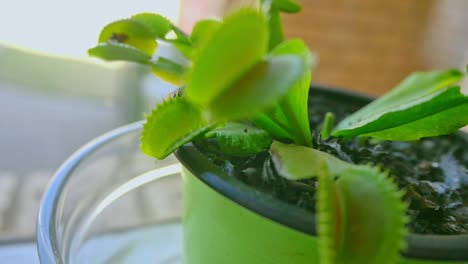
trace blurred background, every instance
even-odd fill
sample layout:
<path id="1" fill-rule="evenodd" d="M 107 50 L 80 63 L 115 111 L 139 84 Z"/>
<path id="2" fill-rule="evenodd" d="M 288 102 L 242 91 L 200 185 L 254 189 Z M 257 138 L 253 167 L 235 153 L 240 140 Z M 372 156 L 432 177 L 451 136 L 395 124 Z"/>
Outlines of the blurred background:
<path id="1" fill-rule="evenodd" d="M 86 51 L 95 44 L 100 30 L 106 23 L 141 12 L 154 12 L 163 14 L 189 32 L 194 22 L 203 17 L 219 17 L 242 5 L 255 4 L 254 0 L 101 0 L 97 1 L 31 0 L 0 1 L 0 233 L 0 245 L 34 237 L 35 221 L 39 202 L 47 182 L 61 163 L 80 146 L 97 135 L 121 125 L 141 119 L 157 97 L 172 89 L 133 64 L 105 63 L 87 57 Z M 318 67 L 314 74 L 314 82 L 375 95 L 381 94 L 392 87 L 412 71 L 457 67 L 462 69 L 468 62 L 468 0 L 408 0 L 404 1 L 340 0 L 301 0 L 303 10 L 299 15 L 283 15 L 287 37 L 303 37 L 320 58 Z M 169 47 L 162 47 L 160 53 L 172 53 Z M 463 88 L 468 90 L 468 83 L 464 83 Z"/>
<path id="2" fill-rule="evenodd" d="M 160 90 L 166 89 L 163 83 L 150 77 L 135 65 L 120 63 L 106 63 L 87 57 L 87 49 L 96 45 L 101 28 L 109 22 L 141 12 L 152 12 L 161 13 L 176 23 L 179 19 L 180 2 L 173 0 L 158 1 L 98 0 L 65 1 L 61 0 L 22 0 L 8 1 L 0 0 L 0 263 L 31 263 L 27 261 L 16 260 L 10 255 L 16 252 L 10 248 L 2 251 L 2 246 L 27 240 L 33 241 L 35 234 L 35 223 L 40 201 L 48 181 L 60 164 L 78 148 L 96 136 L 119 126 L 142 119 L 144 108 L 143 91 L 149 87 Z M 97 167 L 93 173 L 98 177 L 100 172 Z M 37 254 L 32 250 L 32 258 Z"/>
<path id="3" fill-rule="evenodd" d="M 374 95 L 379 95 L 391 88 L 412 71 L 451 68 L 464 68 L 468 61 L 468 0 L 411 0 L 399 1 L 383 0 L 379 1 L 367 0 L 299 0 L 303 9 L 299 14 L 283 15 L 286 36 L 291 37 L 300 37 L 305 39 L 310 48 L 319 55 L 319 63 L 314 75 L 314 82 L 321 83 Z M 200 1 L 182 0 L 182 14 L 191 14 L 192 10 L 197 10 L 196 14 L 181 17 L 181 23 L 184 28 L 189 29 L 200 13 L 210 16 L 217 16 L 243 5 L 254 5 L 257 0 L 227 0 L 223 1 L 211 0 Z M 201 6 L 196 3 L 207 3 Z"/>

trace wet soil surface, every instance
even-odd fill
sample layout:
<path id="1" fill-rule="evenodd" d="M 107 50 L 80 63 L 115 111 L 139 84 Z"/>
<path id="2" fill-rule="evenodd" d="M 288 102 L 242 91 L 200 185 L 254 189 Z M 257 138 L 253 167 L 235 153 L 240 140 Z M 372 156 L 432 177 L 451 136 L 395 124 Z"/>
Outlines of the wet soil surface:
<path id="1" fill-rule="evenodd" d="M 323 141 L 319 139 L 319 132 L 326 112 L 334 112 L 337 122 L 363 106 L 359 103 L 353 103 L 343 98 L 332 99 L 320 92 L 314 92 L 309 99 L 309 115 L 315 145 L 317 149 L 331 154 L 343 160 L 356 164 L 375 164 L 389 170 L 391 175 L 402 189 L 406 190 L 406 198 L 410 205 L 408 213 L 411 219 L 409 226 L 410 231 L 414 233 L 431 234 L 468 234 L 468 140 L 465 136 L 455 135 L 423 139 L 416 142 L 401 142 L 377 141 L 370 139 L 357 138 L 345 141 L 338 138 L 330 138 Z M 229 174 L 238 178 L 247 184 L 270 194 L 286 202 L 300 207 L 311 212 L 315 212 L 315 194 L 317 183 L 315 179 L 296 181 L 288 181 L 277 174 L 271 162 L 269 153 L 265 151 L 247 158 L 230 157 L 222 154 L 213 152 L 210 143 L 196 144 L 214 163 L 220 166 Z"/>

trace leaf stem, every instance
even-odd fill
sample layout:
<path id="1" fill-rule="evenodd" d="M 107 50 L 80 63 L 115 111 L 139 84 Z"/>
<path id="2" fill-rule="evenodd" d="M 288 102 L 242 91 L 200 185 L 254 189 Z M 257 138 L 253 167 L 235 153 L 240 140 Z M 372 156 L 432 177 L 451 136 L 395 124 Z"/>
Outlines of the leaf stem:
<path id="1" fill-rule="evenodd" d="M 328 138 L 329 137 L 334 126 L 335 121 L 335 117 L 333 113 L 329 112 L 327 112 L 324 119 L 322 128 L 321 133 L 321 139 L 323 140 Z"/>

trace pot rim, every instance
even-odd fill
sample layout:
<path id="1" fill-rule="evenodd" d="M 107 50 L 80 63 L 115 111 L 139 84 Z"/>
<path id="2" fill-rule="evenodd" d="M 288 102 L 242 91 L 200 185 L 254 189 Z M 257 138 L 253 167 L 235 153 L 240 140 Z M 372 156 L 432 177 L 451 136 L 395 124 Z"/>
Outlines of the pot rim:
<path id="1" fill-rule="evenodd" d="M 206 156 L 199 151 L 192 143 L 188 143 L 177 150 L 175 154 L 184 167 L 206 184 L 224 196 L 244 207 L 276 222 L 301 232 L 312 236 L 316 235 L 315 224 L 315 219 L 311 213 L 292 205 L 286 203 L 276 198 L 269 194 L 261 192 L 239 180 L 235 177 L 229 176 L 218 167 L 209 161 Z M 407 247 L 402 253 L 404 257 L 425 260 L 464 261 L 468 260 L 468 235 L 449 235 L 411 234 L 406 237 Z M 312 85 L 310 89 L 339 98 L 344 98 L 359 103 L 367 104 L 375 98 L 366 95 L 321 85 Z"/>
<path id="2" fill-rule="evenodd" d="M 88 156 L 112 141 L 120 137 L 142 129 L 143 125 L 143 121 L 140 121 L 116 128 L 93 139 L 78 149 L 65 161 L 61 165 L 50 180 L 42 197 L 39 210 L 36 221 L 36 247 L 40 263 L 59 263 L 57 264 L 67 263 L 62 254 L 62 245 L 56 230 L 56 217 L 59 210 L 59 202 L 64 193 L 65 187 L 73 174 L 72 173 Z"/>

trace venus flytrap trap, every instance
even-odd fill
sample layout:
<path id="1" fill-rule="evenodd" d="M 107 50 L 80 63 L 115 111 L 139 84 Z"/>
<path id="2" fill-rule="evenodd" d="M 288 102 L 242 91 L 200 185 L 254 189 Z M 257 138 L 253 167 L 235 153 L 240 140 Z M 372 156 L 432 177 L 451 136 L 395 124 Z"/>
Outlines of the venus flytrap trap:
<path id="1" fill-rule="evenodd" d="M 290 180 L 297 181 L 317 177 L 320 184 L 317 195 L 317 227 L 320 238 L 320 245 L 321 263 L 325 264 L 332 263 L 395 263 L 398 258 L 399 251 L 404 247 L 405 225 L 408 220 L 405 216 L 406 204 L 402 202 L 403 192 L 399 191 L 396 186 L 388 177 L 388 172 L 383 172 L 380 168 L 366 165 L 355 165 L 340 160 L 329 154 L 308 147 L 277 142 L 273 142 L 270 148 L 272 159 L 279 174 Z"/>
<path id="2" fill-rule="evenodd" d="M 272 138 L 266 131 L 245 123 L 233 122 L 205 133 L 204 138 L 211 138 L 215 139 L 220 152 L 229 155 L 240 157 L 247 157 L 266 149 L 272 144 Z"/>
<path id="3" fill-rule="evenodd" d="M 159 103 L 146 120 L 141 141 L 142 152 L 159 159 L 164 158 L 188 142 L 199 144 L 213 144 L 213 151 L 229 156 L 247 158 L 268 150 L 274 169 L 278 175 L 289 181 L 318 180 L 316 216 L 321 263 L 395 263 L 404 246 L 407 203 L 403 201 L 403 194 L 385 171 L 373 165 L 355 165 L 316 149 L 308 119 L 308 98 L 311 73 L 315 58 L 301 39 L 284 40 L 280 16 L 281 12 L 294 13 L 300 11 L 300 6 L 293 0 L 262 0 L 259 9 L 242 9 L 221 20 L 204 19 L 198 22 L 190 35 L 184 33 L 161 15 L 146 13 L 140 14 L 110 24 L 103 29 L 97 46 L 89 50 L 89 54 L 107 60 L 120 60 L 134 62 L 147 66 L 159 77 L 181 88 L 180 94 Z M 334 113 L 327 113 L 318 141 L 325 141 L 331 139 L 346 140 L 356 137 L 372 137 L 383 140 L 409 141 L 453 133 L 468 123 L 468 97 L 460 93 L 460 87 L 456 85 L 464 76 L 457 70 L 413 73 L 391 91 L 340 122 L 334 128 Z M 186 62 L 182 64 L 163 57 L 153 58 L 154 53 L 161 41 L 173 45 L 185 57 Z"/>

